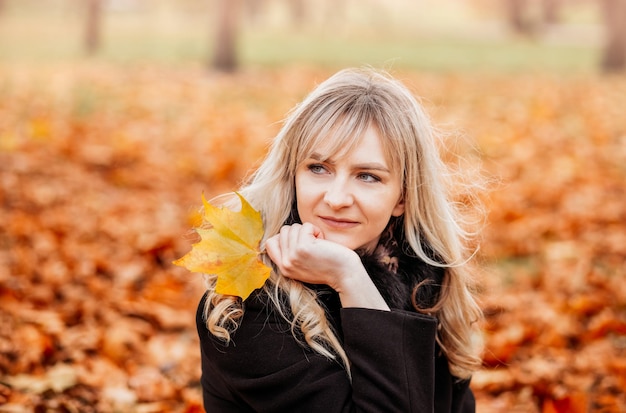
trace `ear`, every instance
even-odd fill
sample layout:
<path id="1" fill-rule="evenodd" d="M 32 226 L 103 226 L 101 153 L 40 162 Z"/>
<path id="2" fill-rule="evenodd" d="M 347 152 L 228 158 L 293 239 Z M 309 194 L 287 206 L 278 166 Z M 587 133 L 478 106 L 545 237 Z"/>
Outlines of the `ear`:
<path id="1" fill-rule="evenodd" d="M 405 209 L 404 197 L 402 196 L 401 196 L 394 208 L 391 215 L 397 217 L 401 216 L 404 213 Z"/>

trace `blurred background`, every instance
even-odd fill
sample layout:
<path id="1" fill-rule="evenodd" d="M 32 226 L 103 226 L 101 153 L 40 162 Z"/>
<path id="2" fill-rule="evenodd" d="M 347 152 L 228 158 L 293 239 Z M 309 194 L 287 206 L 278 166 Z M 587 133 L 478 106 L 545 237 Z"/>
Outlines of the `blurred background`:
<path id="1" fill-rule="evenodd" d="M 236 188 L 261 158 L 286 113 L 318 83 L 342 67 L 368 65 L 389 70 L 419 96 L 442 134 L 444 157 L 463 181 L 486 182 L 478 197 L 485 209 L 477 261 L 483 271 L 478 285 L 484 314 L 485 364 L 471 380 L 480 412 L 626 412 L 626 0 L 0 0 L 0 412 L 201 412 L 199 352 L 194 323 L 196 305 L 203 292 L 202 278 L 170 263 L 190 250 L 201 194 L 210 197 Z M 459 187 L 458 201 L 468 202 L 472 198 Z"/>
<path id="2" fill-rule="evenodd" d="M 367 1 L 247 0 L 226 1 L 214 0 L 3 0 L 0 7 L 1 57 L 4 62 L 25 61 L 36 63 L 79 59 L 88 54 L 104 61 L 119 63 L 147 62 L 176 64 L 200 62 L 219 67 L 277 66 L 297 62 L 329 66 L 368 64 L 418 69 L 455 71 L 594 70 L 611 54 L 609 66 L 622 66 L 623 53 L 620 49 L 622 2 L 615 0 L 419 0 Z"/>

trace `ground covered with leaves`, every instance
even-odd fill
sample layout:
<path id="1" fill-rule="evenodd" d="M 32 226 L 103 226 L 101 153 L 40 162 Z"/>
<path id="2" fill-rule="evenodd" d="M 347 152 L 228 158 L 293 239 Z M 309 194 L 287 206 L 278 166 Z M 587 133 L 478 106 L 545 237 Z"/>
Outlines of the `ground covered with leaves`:
<path id="1" fill-rule="evenodd" d="M 42 68 L 4 67 L 0 77 L 0 412 L 60 411 L 77 412 L 202 412 L 199 381 L 200 367 L 193 313 L 203 291 L 201 278 L 171 263 L 190 249 L 190 227 L 195 220 L 202 192 L 208 197 L 233 188 L 260 159 L 285 113 L 330 71 L 300 67 L 246 72 L 231 76 L 209 74 L 199 68 L 110 67 L 88 64 Z M 480 412 L 626 412 L 626 77 L 526 75 L 438 75 L 399 72 L 399 76 L 421 97 L 438 126 L 461 133 L 449 143 L 467 166 L 481 165 L 490 185 L 483 196 L 488 212 L 479 258 L 484 270 L 481 301 L 485 312 L 485 366 L 472 380 Z"/>

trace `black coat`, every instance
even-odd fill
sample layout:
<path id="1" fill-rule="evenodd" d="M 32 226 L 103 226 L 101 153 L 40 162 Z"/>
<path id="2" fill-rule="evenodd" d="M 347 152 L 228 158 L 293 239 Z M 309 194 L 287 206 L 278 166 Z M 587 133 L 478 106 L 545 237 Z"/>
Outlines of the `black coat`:
<path id="1" fill-rule="evenodd" d="M 391 308 L 391 312 L 357 308 L 341 308 L 337 293 L 324 286 L 314 286 L 342 342 L 351 364 L 352 384 L 339 360 L 331 360 L 301 345 L 291 333 L 290 326 L 272 307 L 259 289 L 246 300 L 244 315 L 228 346 L 208 332 L 203 315 L 206 296 L 199 303 L 196 321 L 201 344 L 203 400 L 206 412 L 319 412 L 323 413 L 346 412 L 447 412 L 469 413 L 475 411 L 475 401 L 467 380 L 460 381 L 450 374 L 447 361 L 436 344 L 437 319 L 410 310 L 410 292 L 413 286 L 427 278 L 432 282 L 420 290 L 417 300 L 424 306 L 432 305 L 438 294 L 444 271 L 426 265 L 420 260 L 402 255 L 397 263 L 400 269 L 410 267 L 410 271 L 390 271 L 370 256 L 362 258 L 365 267 Z"/>

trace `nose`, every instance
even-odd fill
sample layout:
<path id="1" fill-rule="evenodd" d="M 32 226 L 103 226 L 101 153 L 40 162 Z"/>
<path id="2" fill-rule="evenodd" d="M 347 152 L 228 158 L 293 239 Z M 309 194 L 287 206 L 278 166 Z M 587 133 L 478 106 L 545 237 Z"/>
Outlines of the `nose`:
<path id="1" fill-rule="evenodd" d="M 328 186 L 324 195 L 324 202 L 328 205 L 333 209 L 338 209 L 349 206 L 353 203 L 353 196 L 348 184 L 342 179 L 335 178 Z"/>

